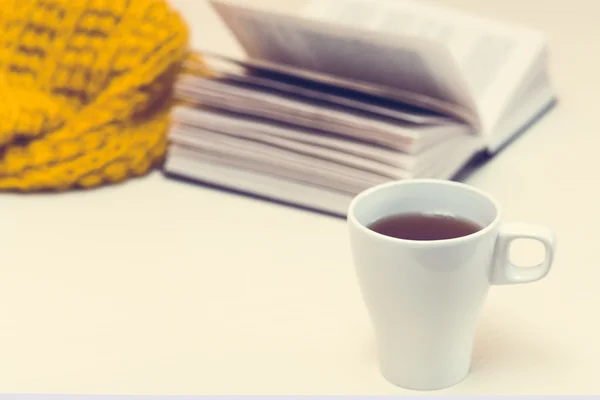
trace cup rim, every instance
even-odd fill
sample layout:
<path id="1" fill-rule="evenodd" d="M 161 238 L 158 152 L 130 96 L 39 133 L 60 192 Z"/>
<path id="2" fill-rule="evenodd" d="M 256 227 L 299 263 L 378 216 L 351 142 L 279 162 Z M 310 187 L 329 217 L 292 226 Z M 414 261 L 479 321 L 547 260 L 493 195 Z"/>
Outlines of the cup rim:
<path id="1" fill-rule="evenodd" d="M 473 240 L 484 236 L 498 225 L 501 219 L 501 209 L 499 203 L 489 194 L 479 189 L 465 183 L 454 181 L 439 179 L 408 179 L 388 182 L 371 187 L 358 194 L 351 202 L 348 209 L 347 218 L 350 223 L 366 234 L 389 242 L 414 246 L 424 247 L 434 245 L 454 245 Z M 494 220 L 478 231 L 468 235 L 450 239 L 428 240 L 415 240 L 396 238 L 381 234 L 370 229 L 366 226 L 358 221 L 354 212 L 357 204 L 376 192 L 395 186 L 406 186 L 414 184 L 422 184 L 424 183 L 457 187 L 463 190 L 469 191 L 489 201 L 495 208 L 496 214 Z"/>

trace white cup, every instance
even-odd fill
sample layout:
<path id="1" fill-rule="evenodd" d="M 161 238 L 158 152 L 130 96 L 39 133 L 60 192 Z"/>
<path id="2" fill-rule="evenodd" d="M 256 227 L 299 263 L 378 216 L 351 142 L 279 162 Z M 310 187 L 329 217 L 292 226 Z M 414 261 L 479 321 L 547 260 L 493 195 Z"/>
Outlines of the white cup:
<path id="1" fill-rule="evenodd" d="M 347 213 L 352 252 L 360 289 L 375 332 L 381 373 L 390 382 L 401 387 L 416 390 L 434 390 L 456 385 L 469 374 L 476 322 L 490 286 L 534 282 L 546 276 L 550 269 L 555 251 L 555 239 L 553 233 L 545 227 L 518 223 L 503 223 L 499 206 L 490 196 L 468 185 L 449 181 L 416 179 L 384 184 L 364 191 L 353 200 Z M 402 213 L 435 213 L 439 212 L 470 220 L 484 228 L 478 232 L 454 239 L 426 241 L 403 240 L 379 234 L 369 229 L 370 225 L 381 218 Z M 524 268 L 513 265 L 509 259 L 509 247 L 512 241 L 521 238 L 535 239 L 545 246 L 545 259 L 540 265 Z"/>

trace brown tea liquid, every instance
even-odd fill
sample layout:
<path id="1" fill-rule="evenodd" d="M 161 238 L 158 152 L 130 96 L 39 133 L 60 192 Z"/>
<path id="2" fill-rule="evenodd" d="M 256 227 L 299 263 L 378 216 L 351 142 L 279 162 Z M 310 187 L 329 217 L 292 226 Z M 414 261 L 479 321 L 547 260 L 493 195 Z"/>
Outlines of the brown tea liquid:
<path id="1" fill-rule="evenodd" d="M 381 219 L 375 222 L 368 228 L 380 234 L 400 239 L 422 241 L 442 240 L 463 237 L 480 231 L 482 227 L 466 219 L 452 216 L 434 214 L 416 213 L 408 213 L 389 216 Z"/>

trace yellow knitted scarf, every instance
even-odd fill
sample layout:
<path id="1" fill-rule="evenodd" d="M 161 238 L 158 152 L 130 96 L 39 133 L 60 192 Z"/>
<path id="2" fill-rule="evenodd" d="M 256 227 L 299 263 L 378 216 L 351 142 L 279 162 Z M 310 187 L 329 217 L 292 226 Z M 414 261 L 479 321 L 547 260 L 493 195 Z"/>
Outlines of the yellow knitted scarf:
<path id="1" fill-rule="evenodd" d="M 0 0 L 0 190 L 20 191 L 57 190 L 80 187 L 87 188 L 144 174 L 161 161 L 166 148 L 170 92 L 180 63 L 186 54 L 188 32 L 184 22 L 163 0 Z"/>

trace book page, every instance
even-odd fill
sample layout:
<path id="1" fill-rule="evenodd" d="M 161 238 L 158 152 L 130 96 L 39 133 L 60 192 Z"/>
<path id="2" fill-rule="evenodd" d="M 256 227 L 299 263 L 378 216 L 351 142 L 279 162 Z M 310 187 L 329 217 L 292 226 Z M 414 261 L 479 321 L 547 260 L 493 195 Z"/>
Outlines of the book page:
<path id="1" fill-rule="evenodd" d="M 465 135 L 470 135 L 472 131 L 468 126 L 454 122 L 442 125 L 424 125 L 404 123 L 386 118 L 373 118 L 367 114 L 338 105 L 324 104 L 316 100 L 304 99 L 264 92 L 225 83 L 218 80 L 201 79 L 195 78 L 192 84 L 184 78 L 176 84 L 176 93 L 178 98 L 192 105 L 200 105 L 217 109 L 232 111 L 243 115 L 268 119 L 323 132 L 327 132 L 359 140 L 375 143 L 392 148 L 403 150 L 414 148 L 413 144 L 429 137 L 434 137 L 442 132 L 459 132 Z"/>
<path id="2" fill-rule="evenodd" d="M 265 90 L 275 91 L 306 99 L 321 101 L 328 103 L 366 112 L 375 116 L 391 118 L 403 122 L 408 122 L 416 124 L 446 124 L 454 122 L 449 117 L 409 105 L 408 104 L 368 95 L 367 93 L 342 89 L 337 87 L 305 79 L 297 79 L 290 77 L 280 77 L 262 76 L 235 64 L 222 57 L 203 54 L 206 63 L 219 81 L 233 83 L 253 88 L 259 92 Z M 179 79 L 179 83 L 185 86 L 193 85 L 205 77 L 205 68 L 204 63 L 196 66 L 196 60 L 189 60 L 184 64 L 185 72 Z"/>
<path id="3" fill-rule="evenodd" d="M 431 40 L 412 37 L 390 38 L 386 35 L 331 24 L 257 9 L 243 7 L 218 1 L 212 1 L 214 8 L 239 41 L 251 60 L 264 68 L 278 66 L 281 70 L 317 74 L 348 82 L 358 82 L 375 87 L 391 89 L 407 102 L 436 111 L 442 110 L 452 112 L 470 124 L 478 124 L 475 103 L 454 58 L 445 46 Z"/>
<path id="4" fill-rule="evenodd" d="M 311 169 L 299 164 L 293 163 L 287 167 L 273 168 L 245 158 L 229 157 L 204 150 L 193 145 L 175 142 L 171 145 L 165 165 L 167 173 L 240 191 L 344 216 L 352 198 L 369 184 L 363 177 L 340 175 L 337 168 L 331 171 L 324 169 Z M 467 142 L 455 144 L 454 151 L 447 149 L 445 153 L 452 155 L 447 158 L 439 158 L 430 165 L 429 172 L 417 176 L 427 178 L 450 179 L 473 155 L 478 150 L 472 139 L 467 137 Z M 379 182 L 389 182 L 389 179 L 382 178 Z"/>
<path id="5" fill-rule="evenodd" d="M 533 78 L 527 86 L 524 86 L 516 101 L 507 108 L 495 130 L 495 135 L 487 141 L 488 150 L 492 153 L 494 153 L 501 149 L 514 134 L 524 130 L 528 125 L 532 123 L 552 107 L 556 100 L 556 96 L 554 91 L 550 85 L 548 77 L 545 71 L 539 72 L 537 77 Z"/>
<path id="6" fill-rule="evenodd" d="M 318 210 L 340 216 L 345 216 L 349 205 L 355 195 L 347 191 L 339 191 L 314 183 L 309 184 L 283 177 L 228 165 L 219 160 L 183 146 L 175 144 L 170 147 L 169 154 L 165 164 L 165 169 L 168 174 L 211 184 L 286 203 Z"/>
<path id="7" fill-rule="evenodd" d="M 348 26 L 358 27 L 371 31 L 401 37 L 409 36 L 433 40 L 445 45 L 455 57 L 475 99 L 484 128 L 489 133 L 498 122 L 505 107 L 523 82 L 523 76 L 544 50 L 544 38 L 541 32 L 488 20 L 443 7 L 431 2 L 407 0 L 396 0 L 388 2 L 376 2 L 365 0 L 313 0 L 305 9 L 303 15 L 308 18 Z"/>
<path id="8" fill-rule="evenodd" d="M 272 136 L 260 136 L 245 132 L 236 132 L 236 135 L 226 135 L 219 132 L 194 128 L 190 129 L 184 125 L 178 125 L 169 133 L 170 140 L 177 143 L 200 147 L 208 144 L 239 145 L 252 151 L 258 146 L 271 147 L 273 152 L 286 151 L 293 153 L 330 161 L 334 163 L 359 169 L 366 172 L 373 173 L 392 179 L 396 178 L 409 169 L 402 166 L 394 166 L 346 153 Z"/>
<path id="9" fill-rule="evenodd" d="M 268 146 L 258 143 L 245 142 L 238 139 L 222 137 L 219 142 L 197 140 L 192 143 L 188 140 L 184 143 L 176 142 L 179 144 L 198 151 L 223 163 L 243 169 L 248 169 L 278 175 L 312 184 L 317 184 L 325 186 L 333 190 L 346 190 L 357 193 L 368 188 L 390 180 L 390 178 L 374 173 L 324 160 L 319 159 L 281 149 L 274 151 Z M 407 178 L 411 175 L 405 171 L 398 171 L 398 179 Z"/>
<path id="10" fill-rule="evenodd" d="M 204 108 L 191 109 L 179 106 L 174 108 L 173 113 L 174 124 L 171 129 L 171 134 L 184 134 L 192 136 L 201 131 L 209 131 L 229 136 L 239 137 L 299 151 L 308 151 L 305 149 L 313 149 L 311 154 L 326 157 L 331 154 L 346 155 L 365 160 L 406 169 L 410 169 L 427 158 L 426 154 L 441 143 L 450 141 L 456 138 L 462 138 L 467 135 L 456 132 L 438 132 L 434 141 L 414 143 L 405 151 L 397 150 L 375 145 L 367 142 L 353 140 L 324 133 L 318 133 L 286 125 L 278 125 L 262 120 Z"/>

